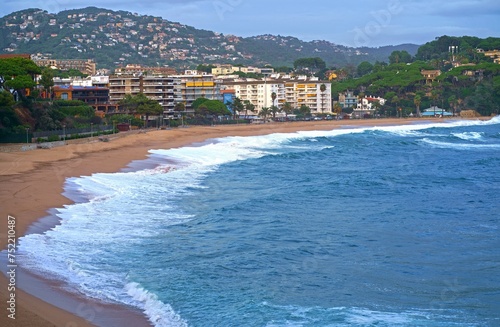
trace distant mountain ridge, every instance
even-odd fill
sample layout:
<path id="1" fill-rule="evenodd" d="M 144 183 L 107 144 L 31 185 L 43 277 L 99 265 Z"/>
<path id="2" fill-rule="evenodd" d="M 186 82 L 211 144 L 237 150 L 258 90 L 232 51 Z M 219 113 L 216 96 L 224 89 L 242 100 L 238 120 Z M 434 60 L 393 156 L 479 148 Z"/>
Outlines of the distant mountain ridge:
<path id="1" fill-rule="evenodd" d="M 351 64 L 356 65 L 363 61 L 386 61 L 392 52 L 404 50 L 413 55 L 417 53 L 419 45 L 411 44 L 373 48 L 354 48 L 335 44 L 328 41 L 314 41 L 306 42 L 290 36 L 261 35 L 247 38 L 198 29 L 179 23 L 148 15 L 140 15 L 125 11 L 116 11 L 93 7 L 80 9 L 66 10 L 55 14 L 39 9 L 28 9 L 12 13 L 0 19 L 0 53 L 28 53 L 60 59 L 94 59 L 100 68 L 112 68 L 130 63 L 142 63 L 148 65 L 166 65 L 177 68 L 187 68 L 201 64 L 213 64 L 224 63 L 262 66 L 269 64 L 275 67 L 282 66 L 292 66 L 295 59 L 309 57 L 321 57 L 329 67 Z"/>

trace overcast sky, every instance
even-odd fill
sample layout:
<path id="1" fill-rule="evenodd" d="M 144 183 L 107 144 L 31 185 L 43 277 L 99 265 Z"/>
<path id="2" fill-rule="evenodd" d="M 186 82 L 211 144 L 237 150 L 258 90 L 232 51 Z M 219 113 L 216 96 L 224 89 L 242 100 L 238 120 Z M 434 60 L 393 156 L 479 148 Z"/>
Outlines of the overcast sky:
<path id="1" fill-rule="evenodd" d="M 100 0 L 3 0 L 0 9 L 0 18 L 15 11 L 31 8 L 40 8 L 55 13 L 68 9 L 82 8 L 92 6 L 115 10 L 124 10 L 140 14 L 158 16 L 202 29 L 245 37 L 264 34 L 294 36 L 306 41 L 317 40 L 327 40 L 337 44 L 352 46 L 368 46 L 372 47 L 408 43 L 422 44 L 442 35 L 459 36 L 467 35 L 482 37 L 500 37 L 500 0 L 358 0 L 220 0 Z"/>

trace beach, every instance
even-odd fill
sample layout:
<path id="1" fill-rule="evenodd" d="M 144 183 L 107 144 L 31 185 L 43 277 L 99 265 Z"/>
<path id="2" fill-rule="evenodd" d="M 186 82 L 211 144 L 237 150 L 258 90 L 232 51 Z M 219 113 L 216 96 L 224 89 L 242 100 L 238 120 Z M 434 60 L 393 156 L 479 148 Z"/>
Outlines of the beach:
<path id="1" fill-rule="evenodd" d="M 134 161 L 146 159 L 150 149 L 162 149 L 177 148 L 209 139 L 230 136 L 247 136 L 313 130 L 331 130 L 337 128 L 369 126 L 397 125 L 434 122 L 445 122 L 449 119 L 379 119 L 369 120 L 318 121 L 237 125 L 197 126 L 167 130 L 150 130 L 144 133 L 132 132 L 123 137 L 113 138 L 108 142 L 101 142 L 95 139 L 87 143 L 71 144 L 50 149 L 40 149 L 24 152 L 0 153 L 0 179 L 2 187 L 0 198 L 1 205 L 0 212 L 2 217 L 1 240 L 2 249 L 7 248 L 7 216 L 15 217 L 15 235 L 17 239 L 25 234 L 36 221 L 46 216 L 51 208 L 59 208 L 72 202 L 62 194 L 66 178 L 78 176 L 87 176 L 95 173 L 119 171 Z M 16 320 L 10 319 L 5 309 L 0 318 L 1 326 L 93 326 L 88 316 L 83 315 L 86 319 L 44 301 L 51 295 L 44 294 L 33 296 L 21 290 L 25 288 L 30 291 L 28 286 L 17 283 L 16 288 Z M 8 281 L 3 274 L 0 280 L 0 300 L 5 304 L 9 298 Z M 39 229 L 51 227 L 38 226 Z"/>

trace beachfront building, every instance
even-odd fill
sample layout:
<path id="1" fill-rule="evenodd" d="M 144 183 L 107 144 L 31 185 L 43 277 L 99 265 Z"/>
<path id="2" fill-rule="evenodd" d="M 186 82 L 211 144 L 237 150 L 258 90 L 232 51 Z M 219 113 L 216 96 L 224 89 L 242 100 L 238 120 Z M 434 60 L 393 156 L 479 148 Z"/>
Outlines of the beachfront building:
<path id="1" fill-rule="evenodd" d="M 178 102 L 184 103 L 187 113 L 193 112 L 192 103 L 199 98 L 205 98 L 209 100 L 216 100 L 223 101 L 222 96 L 220 90 L 221 90 L 219 81 L 215 79 L 213 75 L 199 72 L 195 70 L 186 70 L 184 74 L 171 76 L 176 80 L 176 88 L 177 92 L 175 96 Z"/>
<path id="2" fill-rule="evenodd" d="M 110 104 L 109 99 L 109 88 L 101 86 L 83 86 L 63 85 L 53 86 L 53 95 L 54 99 L 69 100 L 77 100 L 82 101 L 91 106 L 97 111 L 104 113 L 116 112 L 118 109 L 118 105 L 114 104 Z"/>
<path id="3" fill-rule="evenodd" d="M 421 115 L 423 116 L 421 117 L 444 117 L 453 116 L 453 113 L 451 113 L 442 108 L 440 108 L 436 106 L 431 106 L 430 108 L 424 109 Z"/>
<path id="4" fill-rule="evenodd" d="M 298 76 L 300 77 L 292 77 L 288 75 L 273 74 L 268 77 L 260 79 L 231 77 L 222 79 L 222 89 L 230 89 L 234 90 L 235 96 L 239 98 L 243 101 L 249 101 L 254 105 L 256 111 L 260 111 L 264 108 L 269 108 L 273 105 L 281 109 L 286 101 L 291 104 L 293 108 L 299 108 L 303 105 L 308 106 L 313 114 L 332 112 L 331 89 L 331 84 L 314 77 Z M 324 85 L 324 91 L 322 91 L 322 85 Z"/>
<path id="5" fill-rule="evenodd" d="M 109 76 L 110 103 L 118 104 L 126 95 L 130 95 L 134 96 L 142 93 L 149 98 L 158 101 L 164 110 L 164 115 L 172 115 L 176 103 L 181 101 L 180 88 L 181 82 L 179 78 L 173 76 L 132 74 L 117 74 Z"/>
<path id="6" fill-rule="evenodd" d="M 349 108 L 353 108 L 357 107 L 358 101 L 358 97 L 354 95 L 355 94 L 351 91 L 349 90 L 345 91 L 347 92 L 339 93 L 339 103 L 343 109 Z"/>

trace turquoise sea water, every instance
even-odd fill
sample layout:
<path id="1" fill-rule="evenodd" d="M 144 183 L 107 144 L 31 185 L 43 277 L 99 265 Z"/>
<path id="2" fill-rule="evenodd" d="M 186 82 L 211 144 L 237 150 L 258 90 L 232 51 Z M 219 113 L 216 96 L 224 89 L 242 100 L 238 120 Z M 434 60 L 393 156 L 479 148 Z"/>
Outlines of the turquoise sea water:
<path id="1" fill-rule="evenodd" d="M 151 157 L 161 165 L 151 169 L 68 179 L 65 190 L 81 202 L 57 210 L 62 223 L 45 233 L 25 236 L 19 242 L 20 264 L 35 272 L 67 282 L 69 289 L 103 301 L 131 305 L 143 310 L 154 326 L 500 326 L 500 118 L 485 122 L 451 122 L 444 125 L 425 124 L 267 135 L 255 137 L 232 137 L 213 140 L 193 146 L 168 150 L 151 150 Z"/>

